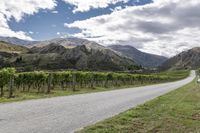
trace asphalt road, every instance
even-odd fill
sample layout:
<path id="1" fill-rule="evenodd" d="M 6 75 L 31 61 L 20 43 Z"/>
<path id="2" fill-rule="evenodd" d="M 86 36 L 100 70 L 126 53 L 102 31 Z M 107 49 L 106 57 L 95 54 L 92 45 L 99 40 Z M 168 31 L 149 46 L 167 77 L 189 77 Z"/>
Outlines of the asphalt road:
<path id="1" fill-rule="evenodd" d="M 192 81 L 195 77 L 194 70 L 189 77 L 183 80 L 169 83 L 160 84 L 134 88 L 102 92 L 87 94 L 83 94 L 71 96 L 59 97 L 46 99 L 32 100 L 21 102 L 12 103 L 4 104 L 0 104 L 0 133 L 70 133 L 80 129 L 83 127 L 93 124 L 99 121 L 112 116 L 136 106 L 161 95 L 178 88 Z"/>

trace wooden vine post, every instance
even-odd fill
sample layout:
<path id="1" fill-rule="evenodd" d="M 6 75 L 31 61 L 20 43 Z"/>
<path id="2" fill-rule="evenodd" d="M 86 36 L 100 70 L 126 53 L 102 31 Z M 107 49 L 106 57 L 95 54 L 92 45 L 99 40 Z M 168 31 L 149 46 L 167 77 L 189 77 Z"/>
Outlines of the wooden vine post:
<path id="1" fill-rule="evenodd" d="M 10 76 L 9 78 L 8 89 L 9 91 L 8 98 L 12 98 L 13 96 L 13 90 L 14 80 L 13 76 Z"/>
<path id="2" fill-rule="evenodd" d="M 75 91 L 76 91 L 76 77 L 75 73 L 72 73 L 72 90 Z"/>
<path id="3" fill-rule="evenodd" d="M 50 93 L 51 89 L 52 81 L 52 75 L 53 74 L 49 73 L 48 78 L 48 82 L 47 93 Z"/>
<path id="4" fill-rule="evenodd" d="M 4 96 L 3 85 L 0 81 L 0 97 L 3 97 Z"/>

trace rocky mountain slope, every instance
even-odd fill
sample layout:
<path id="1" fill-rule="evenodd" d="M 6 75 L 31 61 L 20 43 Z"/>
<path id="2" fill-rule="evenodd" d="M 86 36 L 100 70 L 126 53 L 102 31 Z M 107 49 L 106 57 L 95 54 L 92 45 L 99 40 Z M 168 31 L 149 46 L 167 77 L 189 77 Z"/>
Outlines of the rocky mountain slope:
<path id="1" fill-rule="evenodd" d="M 63 46 L 66 48 L 73 48 L 77 46 L 85 45 L 88 49 L 105 49 L 105 47 L 95 42 L 86 40 L 87 39 L 73 38 L 57 38 L 49 40 L 39 42 L 29 46 L 32 47 L 42 47 L 46 46 L 50 44 L 55 44 Z"/>
<path id="2" fill-rule="evenodd" d="M 150 68 L 156 67 L 163 63 L 163 62 L 167 60 L 167 58 L 165 57 L 156 55 L 143 52 L 142 52 L 131 46 L 127 45 L 124 46 L 120 45 L 112 45 L 108 47 L 115 51 L 119 52 L 119 53 L 128 57 L 135 61 L 136 63 L 143 66 L 144 67 L 152 67 Z"/>
<path id="3" fill-rule="evenodd" d="M 53 69 L 67 69 L 90 70 L 102 70 L 115 71 L 130 70 L 137 69 L 139 68 L 134 61 L 128 58 L 119 55 L 111 50 L 96 43 L 93 42 L 87 43 L 84 39 L 84 43 L 79 43 L 81 44 L 75 43 L 72 47 L 68 48 L 65 46 L 61 45 L 58 43 L 52 43 L 40 46 L 35 46 L 31 48 L 27 49 L 27 51 L 20 53 L 20 52 L 13 55 L 8 56 L 1 59 L 1 62 L 0 66 L 3 67 L 9 66 L 16 67 L 21 70 L 29 70 L 48 69 L 52 70 Z M 21 47 L 19 46 L 15 45 L 17 46 L 15 47 Z M 6 50 L 4 54 L 7 53 Z M 86 43 L 85 45 L 82 44 Z M 7 44 L 10 45 L 12 44 Z"/>
<path id="4" fill-rule="evenodd" d="M 195 69 L 200 67 L 200 47 L 197 47 L 193 48 L 187 51 L 185 51 L 169 59 L 160 66 L 161 71 L 162 70 L 173 69 Z"/>

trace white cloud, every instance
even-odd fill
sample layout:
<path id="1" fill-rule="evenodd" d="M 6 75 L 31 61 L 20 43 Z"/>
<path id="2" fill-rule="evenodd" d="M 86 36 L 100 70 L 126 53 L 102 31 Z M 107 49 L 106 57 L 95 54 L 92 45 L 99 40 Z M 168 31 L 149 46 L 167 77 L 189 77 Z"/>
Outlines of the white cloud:
<path id="1" fill-rule="evenodd" d="M 41 9 L 53 9 L 56 5 L 56 1 L 54 0 L 0 0 L 0 36 L 5 36 L 16 37 L 21 39 L 32 40 L 32 38 L 22 31 L 15 31 L 11 30 L 8 24 L 8 21 L 10 21 L 12 17 L 13 18 L 18 22 L 23 19 L 24 16 L 27 15 L 33 15 L 33 14 L 38 12 Z"/>
<path id="2" fill-rule="evenodd" d="M 55 33 L 58 35 L 60 35 L 60 32 Z"/>
<path id="3" fill-rule="evenodd" d="M 75 37 L 80 37 L 89 39 L 106 45 L 113 44 L 121 44 L 125 45 L 129 44 L 143 51 L 168 56 L 172 56 L 181 51 L 187 49 L 197 46 L 200 46 L 200 12 L 200 0 L 190 0 L 192 1 L 184 0 L 154 0 L 153 3 L 148 4 L 140 6 L 134 6 L 128 7 L 119 11 L 115 11 L 110 14 L 91 18 L 84 20 L 80 21 L 76 21 L 69 24 L 65 23 L 65 26 L 71 28 L 78 28 L 82 30 L 80 33 L 74 34 Z"/>
<path id="4" fill-rule="evenodd" d="M 115 7 L 113 10 L 112 8 L 109 10 L 113 11 L 111 12 L 118 11 L 122 10 L 122 7 L 120 6 Z"/>
<path id="5" fill-rule="evenodd" d="M 29 30 L 29 34 L 34 34 L 34 32 L 30 31 Z"/>
<path id="6" fill-rule="evenodd" d="M 67 3 L 72 5 L 75 6 L 73 11 L 74 13 L 77 12 L 83 12 L 91 10 L 89 9 L 98 8 L 105 8 L 109 6 L 111 4 L 115 4 L 119 2 L 123 2 L 126 3 L 130 0 L 62 0 L 65 1 Z"/>
<path id="7" fill-rule="evenodd" d="M 58 14 L 58 11 L 55 10 L 51 12 L 54 14 Z"/>

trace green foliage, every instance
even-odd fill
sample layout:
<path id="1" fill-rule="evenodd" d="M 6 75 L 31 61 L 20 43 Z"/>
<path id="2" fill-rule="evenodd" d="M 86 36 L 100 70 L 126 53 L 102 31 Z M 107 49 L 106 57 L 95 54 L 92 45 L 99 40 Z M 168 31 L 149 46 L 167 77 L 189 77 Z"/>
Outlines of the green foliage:
<path id="1" fill-rule="evenodd" d="M 176 80 L 186 78 L 188 75 L 189 77 L 190 71 L 186 70 L 177 70 L 175 71 L 167 71 L 156 74 L 156 75 L 161 76 L 168 76 L 168 77 L 172 79 L 170 80 Z"/>
<path id="2" fill-rule="evenodd" d="M 40 71 L 26 72 L 16 73 L 15 69 L 13 68 L 5 68 L 0 70 L 0 88 L 2 88 L 7 85 L 11 75 L 12 76 L 14 77 L 14 86 L 15 90 L 21 91 L 24 92 L 29 92 L 33 91 L 42 93 L 46 92 L 50 93 L 51 90 L 58 89 L 65 90 L 70 89 L 73 91 L 80 89 L 89 88 L 94 89 L 98 87 L 105 87 L 103 88 L 112 87 L 116 87 L 128 85 L 135 85 L 153 83 L 172 81 L 178 79 L 180 79 L 186 77 L 188 72 L 180 72 L 166 73 L 152 74 L 148 75 L 142 74 L 119 73 L 111 72 L 96 72 L 74 71 L 62 71 L 54 72 Z"/>
<path id="3" fill-rule="evenodd" d="M 14 75 L 16 71 L 14 68 L 4 68 L 0 70 L 0 86 L 3 86 L 7 84 L 10 76 L 14 76 Z"/>
<path id="4" fill-rule="evenodd" d="M 0 96 L 1 98 L 4 94 L 4 86 L 8 84 L 10 83 L 8 83 L 11 78 L 12 80 L 16 71 L 14 68 L 2 68 L 4 69 L 0 70 Z M 9 92 L 10 90 L 9 97 L 13 96 L 11 95 L 12 93 L 12 91 L 10 88 Z"/>

